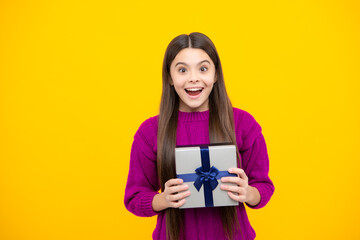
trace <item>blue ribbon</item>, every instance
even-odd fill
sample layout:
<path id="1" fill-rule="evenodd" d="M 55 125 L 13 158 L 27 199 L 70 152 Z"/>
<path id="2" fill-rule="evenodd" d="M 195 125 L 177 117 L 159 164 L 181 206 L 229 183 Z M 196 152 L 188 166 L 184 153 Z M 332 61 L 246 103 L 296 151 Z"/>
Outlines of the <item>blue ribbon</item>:
<path id="1" fill-rule="evenodd" d="M 213 190 L 217 187 L 218 183 L 216 176 L 218 175 L 219 171 L 216 167 L 212 166 L 210 170 L 210 171 L 207 172 L 203 171 L 203 167 L 200 167 L 195 170 L 196 173 L 198 177 L 196 179 L 194 183 L 195 188 L 199 191 L 201 187 L 205 182 L 209 182 L 210 184 L 211 190 Z"/>
<path id="2" fill-rule="evenodd" d="M 197 190 L 200 191 L 202 185 L 204 186 L 204 190 L 205 206 L 208 207 L 213 207 L 213 198 L 212 191 L 216 188 L 218 184 L 217 180 L 223 177 L 228 176 L 236 176 L 236 174 L 231 174 L 227 171 L 219 171 L 216 167 L 212 166 L 210 169 L 210 162 L 209 151 L 208 147 L 200 147 L 201 158 L 202 166 L 195 170 L 196 173 L 184 174 L 177 175 L 177 177 L 183 179 L 184 182 L 189 182 L 194 181 L 194 185 Z"/>

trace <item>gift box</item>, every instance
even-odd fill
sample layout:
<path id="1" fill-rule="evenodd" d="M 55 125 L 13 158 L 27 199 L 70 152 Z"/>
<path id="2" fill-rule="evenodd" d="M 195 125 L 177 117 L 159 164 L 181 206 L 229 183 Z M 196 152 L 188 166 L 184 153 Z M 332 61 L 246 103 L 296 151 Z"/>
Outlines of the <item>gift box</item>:
<path id="1" fill-rule="evenodd" d="M 187 197 L 185 204 L 181 208 L 194 208 L 205 207 L 228 206 L 234 206 L 239 204 L 238 202 L 231 199 L 225 190 L 221 190 L 220 184 L 237 185 L 233 183 L 222 183 L 220 178 L 228 176 L 238 176 L 235 174 L 230 174 L 228 171 L 229 168 L 237 168 L 236 148 L 235 145 L 222 144 L 218 145 L 210 144 L 212 145 L 188 146 L 179 146 L 175 148 L 175 161 L 177 178 L 183 179 L 184 183 L 189 186 L 190 196 Z"/>

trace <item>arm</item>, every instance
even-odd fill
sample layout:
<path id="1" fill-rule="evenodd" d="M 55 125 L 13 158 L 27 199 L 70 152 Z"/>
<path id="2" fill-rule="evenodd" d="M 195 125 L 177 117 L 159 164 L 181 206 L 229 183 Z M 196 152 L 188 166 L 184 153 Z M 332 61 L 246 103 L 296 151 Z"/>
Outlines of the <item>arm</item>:
<path id="1" fill-rule="evenodd" d="M 157 214 L 152 207 L 152 201 L 155 195 L 158 194 L 159 188 L 157 181 L 156 162 L 156 154 L 151 154 L 150 149 L 143 145 L 144 141 L 143 143 L 136 134 L 134 140 L 132 147 L 130 159 L 130 164 L 124 200 L 125 206 L 129 211 L 138 216 L 146 217 L 153 216 Z M 145 153 L 142 151 L 150 151 Z"/>
<path id="2" fill-rule="evenodd" d="M 228 182 L 235 183 L 236 186 L 225 185 L 221 185 L 221 190 L 227 190 L 229 197 L 236 201 L 243 202 L 247 204 L 251 208 L 260 208 L 266 205 L 272 195 L 274 191 L 274 187 L 272 182 L 268 176 L 269 164 L 265 143 L 263 136 L 261 134 L 254 143 L 252 147 L 243 153 L 242 156 L 246 159 L 248 158 L 249 162 L 247 170 L 248 174 L 242 169 L 238 168 L 234 168 L 228 169 L 229 173 L 233 173 L 239 175 L 236 177 L 224 177 L 220 180 L 223 182 Z"/>
<path id="3" fill-rule="evenodd" d="M 157 121 L 156 117 L 148 119 L 141 124 L 135 135 L 131 150 L 129 172 L 125 192 L 124 202 L 125 206 L 129 211 L 138 216 L 151 216 L 159 214 L 153 210 L 152 203 L 154 196 L 157 195 L 160 189 L 158 179 L 156 163 L 157 154 L 156 152 L 157 130 Z"/>
<path id="4" fill-rule="evenodd" d="M 246 112 L 241 110 L 235 109 L 234 116 L 236 128 L 235 132 L 239 151 L 241 156 L 242 169 L 236 168 L 228 171 L 239 175 L 231 180 L 225 178 L 224 181 L 230 180 L 230 181 L 238 185 L 233 188 L 221 187 L 225 190 L 228 190 L 230 197 L 237 201 L 244 202 L 251 208 L 260 208 L 265 206 L 270 199 L 274 191 L 274 186 L 268 175 L 269 171 L 269 160 L 265 140 L 261 132 L 261 126 L 256 121 L 253 116 Z M 232 192 L 235 192 L 239 194 L 233 194 Z"/>
<path id="5" fill-rule="evenodd" d="M 158 183 L 158 179 L 156 163 L 156 150 L 153 150 L 157 140 L 156 135 L 156 129 L 154 129 L 154 123 L 149 119 L 142 124 L 135 135 L 131 150 L 130 165 L 124 200 L 125 206 L 129 211 L 138 216 L 152 216 L 158 214 L 158 212 L 167 208 L 172 207 L 176 208 L 182 206 L 185 202 L 184 198 L 191 194 L 189 191 L 184 191 L 187 189 L 187 185 L 182 185 L 182 179 L 171 179 L 165 183 L 165 187 L 164 192 L 160 193 L 158 192 L 160 188 Z"/>
<path id="6" fill-rule="evenodd" d="M 265 140 L 262 134 L 259 134 L 256 138 L 251 147 L 243 152 L 241 154 L 244 160 L 248 160 L 247 168 L 243 170 L 247 173 L 248 181 L 249 186 L 256 188 L 260 195 L 260 200 L 258 204 L 254 205 L 248 201 L 247 205 L 251 208 L 257 209 L 264 207 L 268 202 L 273 194 L 275 189 L 273 184 L 271 180 L 268 175 L 269 171 L 269 160 Z"/>

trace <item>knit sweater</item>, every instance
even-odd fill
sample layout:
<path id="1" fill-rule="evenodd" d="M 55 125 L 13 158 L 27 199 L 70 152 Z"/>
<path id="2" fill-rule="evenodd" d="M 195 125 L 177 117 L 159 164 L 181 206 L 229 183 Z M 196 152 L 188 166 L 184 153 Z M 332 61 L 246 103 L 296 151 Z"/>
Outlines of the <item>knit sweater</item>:
<path id="1" fill-rule="evenodd" d="M 152 207 L 152 201 L 154 196 L 159 193 L 160 186 L 159 185 L 156 165 L 157 153 L 157 142 L 158 116 L 154 116 L 143 122 L 135 134 L 131 151 L 129 172 L 126 186 L 124 202 L 127 209 L 137 216 L 148 217 L 157 215 L 157 224 L 152 236 L 155 239 L 166 240 L 166 231 L 165 210 L 159 212 L 155 212 Z M 274 186 L 268 175 L 269 169 L 269 162 L 266 145 L 260 126 L 248 112 L 233 107 L 236 140 L 239 151 L 241 155 L 242 167 L 248 177 L 248 182 L 250 186 L 257 188 L 260 194 L 261 198 L 260 202 L 255 206 L 246 205 L 250 208 L 256 209 L 264 207 L 270 199 L 274 191 Z M 207 207 L 205 208 L 199 208 L 181 209 L 184 211 L 185 239 L 213 240 L 221 240 L 226 238 L 222 226 L 220 207 Z M 209 110 L 201 112 L 183 112 L 179 111 L 178 118 L 177 136 L 176 145 L 182 145 L 209 144 Z M 256 235 L 254 230 L 249 222 L 244 204 L 240 203 L 237 209 L 237 216 L 239 220 L 242 234 L 237 233 L 235 239 L 242 239 L 241 235 L 243 235 L 245 240 L 253 240 Z"/>

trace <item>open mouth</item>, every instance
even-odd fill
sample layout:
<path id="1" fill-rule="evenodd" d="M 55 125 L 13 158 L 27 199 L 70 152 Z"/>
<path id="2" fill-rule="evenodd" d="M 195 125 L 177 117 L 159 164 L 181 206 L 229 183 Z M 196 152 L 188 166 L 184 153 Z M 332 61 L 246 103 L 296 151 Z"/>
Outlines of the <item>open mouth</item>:
<path id="1" fill-rule="evenodd" d="M 192 96 L 196 96 L 200 94 L 202 92 L 203 88 L 186 88 L 185 90 L 188 95 Z"/>

